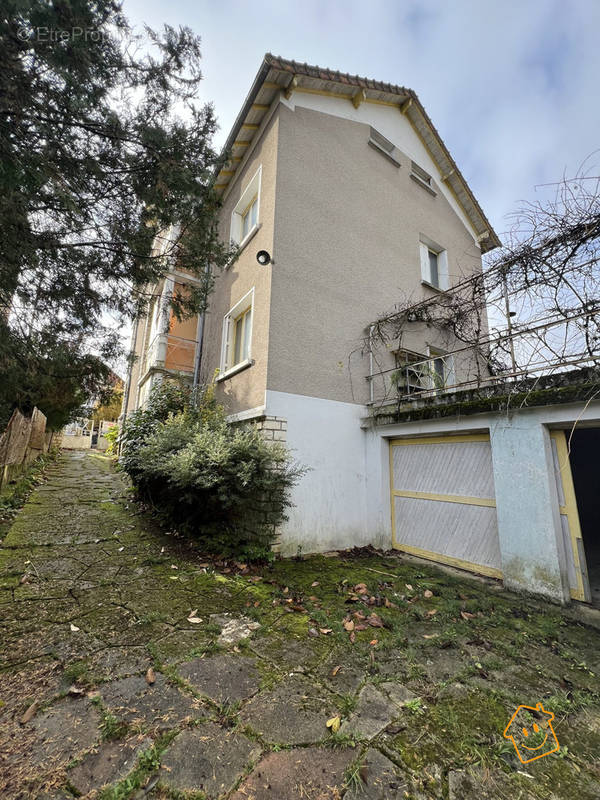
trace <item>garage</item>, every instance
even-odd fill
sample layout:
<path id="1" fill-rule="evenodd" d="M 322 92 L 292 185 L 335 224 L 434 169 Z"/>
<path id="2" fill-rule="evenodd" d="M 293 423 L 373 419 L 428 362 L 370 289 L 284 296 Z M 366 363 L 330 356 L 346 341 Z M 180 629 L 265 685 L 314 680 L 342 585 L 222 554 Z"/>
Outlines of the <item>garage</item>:
<path id="1" fill-rule="evenodd" d="M 393 547 L 408 553 L 496 578 L 502 578 L 490 440 L 486 433 L 432 437 L 394 439 L 390 441 L 390 491 Z"/>

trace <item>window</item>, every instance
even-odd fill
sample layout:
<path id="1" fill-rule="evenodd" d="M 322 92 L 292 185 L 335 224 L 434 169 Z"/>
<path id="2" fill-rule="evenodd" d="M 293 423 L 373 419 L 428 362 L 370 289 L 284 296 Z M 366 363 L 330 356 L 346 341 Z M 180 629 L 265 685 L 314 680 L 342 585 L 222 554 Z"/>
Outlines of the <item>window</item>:
<path id="1" fill-rule="evenodd" d="M 258 214 L 258 197 L 255 196 L 246 210 L 242 215 L 242 240 L 245 239 L 248 234 L 257 224 Z"/>
<path id="2" fill-rule="evenodd" d="M 425 237 L 421 237 L 420 248 L 421 277 L 423 282 L 428 285 L 443 290 L 449 289 L 447 251 Z"/>
<path id="3" fill-rule="evenodd" d="M 253 310 L 254 289 L 252 289 L 225 315 L 223 325 L 223 336 L 221 360 L 221 377 L 227 375 L 230 371 L 251 364 L 251 345 Z"/>
<path id="4" fill-rule="evenodd" d="M 423 169 L 413 161 L 411 163 L 411 175 L 417 178 L 431 188 L 431 183 L 432 179 L 430 175 Z"/>
<path id="5" fill-rule="evenodd" d="M 371 126 L 370 131 L 369 145 L 380 152 L 399 168 L 400 166 L 400 160 L 399 160 L 396 148 L 393 143 Z"/>
<path id="6" fill-rule="evenodd" d="M 249 358 L 251 321 L 252 315 L 252 309 L 248 308 L 237 317 L 233 322 L 233 366 Z"/>
<path id="7" fill-rule="evenodd" d="M 429 374 L 428 378 L 429 388 L 438 389 L 453 385 L 456 381 L 454 365 L 454 356 L 436 348 L 429 346 L 429 354 L 431 358 L 429 362 Z"/>
<path id="8" fill-rule="evenodd" d="M 259 227 L 261 177 L 262 167 L 259 168 L 250 181 L 242 193 L 232 213 L 230 237 L 233 243 L 243 246 Z"/>

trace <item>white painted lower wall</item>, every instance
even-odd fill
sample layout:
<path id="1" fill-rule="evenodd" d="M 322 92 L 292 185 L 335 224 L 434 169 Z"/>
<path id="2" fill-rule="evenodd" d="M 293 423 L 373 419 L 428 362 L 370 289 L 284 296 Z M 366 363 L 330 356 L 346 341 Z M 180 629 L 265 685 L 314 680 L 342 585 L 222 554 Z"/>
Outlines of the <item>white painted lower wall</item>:
<path id="1" fill-rule="evenodd" d="M 283 555 L 295 555 L 300 547 L 303 554 L 370 544 L 379 547 L 390 547 L 390 542 L 371 526 L 368 505 L 368 491 L 370 482 L 366 462 L 367 441 L 374 434 L 361 429 L 360 422 L 367 410 L 362 405 L 267 390 L 265 414 L 287 419 L 287 445 L 295 461 L 310 468 L 300 480 L 293 492 L 294 507 L 290 509 L 289 520 L 283 527 L 281 533 L 281 551 Z"/>

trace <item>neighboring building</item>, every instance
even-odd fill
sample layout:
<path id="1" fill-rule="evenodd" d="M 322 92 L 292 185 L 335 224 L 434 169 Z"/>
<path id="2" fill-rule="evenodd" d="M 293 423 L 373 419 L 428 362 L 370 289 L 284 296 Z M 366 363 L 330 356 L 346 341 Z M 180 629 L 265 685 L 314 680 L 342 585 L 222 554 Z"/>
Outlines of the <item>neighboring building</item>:
<path id="1" fill-rule="evenodd" d="M 221 235 L 240 244 L 240 257 L 217 278 L 208 312 L 200 319 L 179 323 L 168 312 L 168 298 L 174 287 L 194 279 L 173 270 L 155 290 L 155 305 L 134 331 L 134 362 L 126 391 L 126 412 L 143 405 L 153 381 L 174 373 L 209 382 L 218 369 L 217 396 L 228 409 L 231 421 L 256 420 L 271 437 L 286 442 L 296 460 L 310 468 L 295 490 L 290 519 L 281 532 L 281 552 L 288 555 L 364 545 L 390 546 L 498 577 L 503 575 L 488 436 L 484 425 L 461 422 L 459 430 L 477 434 L 475 451 L 459 447 L 448 463 L 440 451 L 439 469 L 459 475 L 471 458 L 476 459 L 470 470 L 483 502 L 476 505 L 460 504 L 461 486 L 435 490 L 454 496 L 431 514 L 421 487 L 398 485 L 418 467 L 406 459 L 423 449 L 400 448 L 390 442 L 406 434 L 394 420 L 375 421 L 368 413 L 373 394 L 373 362 L 367 343 L 371 324 L 402 298 L 426 299 L 454 287 L 481 270 L 481 254 L 499 245 L 498 239 L 413 90 L 266 55 L 225 146 L 233 157 L 216 179 L 222 196 Z M 485 359 L 469 353 L 447 356 L 457 345 L 450 333 L 415 324 L 401 341 L 391 343 L 378 366 L 381 372 L 413 364 L 406 380 L 437 391 L 486 370 Z M 555 579 L 529 584 L 529 566 L 521 564 L 522 574 L 509 583 L 565 600 L 569 589 L 564 579 L 559 591 Z M 412 519 L 426 546 L 403 541 L 395 527 L 399 514 Z M 410 424 L 407 434 L 427 435 L 426 424 Z M 459 428 L 450 420 L 435 430 Z M 461 538 L 460 529 L 465 521 L 470 535 Z M 390 501 L 396 516 L 391 522 Z"/>

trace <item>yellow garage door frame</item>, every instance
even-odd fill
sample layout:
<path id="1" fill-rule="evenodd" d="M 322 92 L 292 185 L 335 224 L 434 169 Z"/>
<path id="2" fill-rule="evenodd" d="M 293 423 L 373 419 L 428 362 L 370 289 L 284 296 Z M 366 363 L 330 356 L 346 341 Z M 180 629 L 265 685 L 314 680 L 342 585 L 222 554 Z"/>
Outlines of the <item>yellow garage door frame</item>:
<path id="1" fill-rule="evenodd" d="M 559 514 L 566 517 L 568 522 L 574 569 L 577 583 L 577 587 L 570 587 L 570 598 L 585 602 L 590 602 L 589 587 L 587 576 L 587 568 L 585 562 L 585 554 L 576 497 L 569 456 L 569 450 L 564 430 L 550 430 L 550 436 L 555 442 L 560 472 L 556 479 L 561 481 L 563 495 L 565 503 L 559 506 Z"/>
<path id="2" fill-rule="evenodd" d="M 503 575 L 501 570 L 472 563 L 468 561 L 432 552 L 410 545 L 399 543 L 396 538 L 396 526 L 394 497 L 400 497 L 432 500 L 490 507 L 496 507 L 495 499 L 398 490 L 394 486 L 393 447 L 404 446 L 438 444 L 452 444 L 464 442 L 490 442 L 489 434 L 481 434 L 467 434 L 430 437 L 414 437 L 389 440 L 390 505 L 391 509 L 392 539 L 392 547 L 397 550 L 429 560 L 466 570 L 490 577 L 502 579 Z"/>

